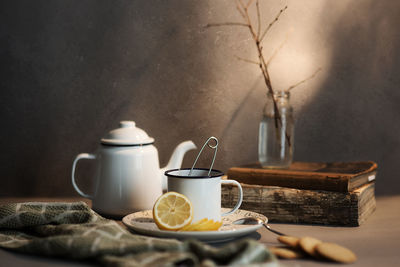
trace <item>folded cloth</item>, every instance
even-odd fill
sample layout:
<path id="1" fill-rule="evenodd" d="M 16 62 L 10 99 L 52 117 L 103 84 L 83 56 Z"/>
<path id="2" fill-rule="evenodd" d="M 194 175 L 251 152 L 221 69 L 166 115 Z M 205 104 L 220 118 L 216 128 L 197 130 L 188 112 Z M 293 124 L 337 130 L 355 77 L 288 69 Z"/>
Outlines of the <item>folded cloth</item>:
<path id="1" fill-rule="evenodd" d="M 27 202 L 7 204 L 0 206 L 0 247 L 21 252 L 39 255 L 52 256 L 74 259 L 95 259 L 102 265 L 123 266 L 169 266 L 182 265 L 197 266 L 202 265 L 206 266 L 225 265 L 247 265 L 257 263 L 262 263 L 266 266 L 278 266 L 277 261 L 265 246 L 254 240 L 242 240 L 231 243 L 223 247 L 216 248 L 194 240 L 182 242 L 174 239 L 164 239 L 132 234 L 114 221 L 103 218 L 88 207 L 84 202 L 64 203 Z"/>

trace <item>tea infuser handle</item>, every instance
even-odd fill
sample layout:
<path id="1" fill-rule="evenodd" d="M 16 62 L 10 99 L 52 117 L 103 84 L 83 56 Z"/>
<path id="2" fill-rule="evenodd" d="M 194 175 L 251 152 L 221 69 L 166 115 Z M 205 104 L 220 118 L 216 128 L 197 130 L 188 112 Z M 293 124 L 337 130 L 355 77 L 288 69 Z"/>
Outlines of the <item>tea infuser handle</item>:
<path id="1" fill-rule="evenodd" d="M 189 176 L 191 176 L 191 174 L 196 164 L 198 159 L 206 145 L 210 148 L 213 149 L 215 149 L 213 158 L 208 174 L 209 177 L 215 160 L 218 147 L 218 139 L 212 135 L 204 144 L 198 154 L 194 162 L 188 175 Z M 212 140 L 216 141 L 215 142 L 215 145 L 211 145 L 208 143 Z"/>
<path id="2" fill-rule="evenodd" d="M 238 210 L 241 205 L 243 198 L 243 191 L 241 186 L 240 183 L 234 180 L 221 180 L 221 184 L 235 184 L 238 188 L 238 200 L 234 208 L 231 210 L 227 212 L 221 214 L 221 216 L 225 216 L 233 213 L 237 210 Z"/>
<path id="3" fill-rule="evenodd" d="M 96 157 L 96 155 L 87 153 L 82 153 L 77 155 L 73 163 L 72 170 L 72 174 L 71 176 L 72 180 L 72 184 L 77 193 L 86 198 L 92 199 L 93 197 L 92 195 L 86 194 L 82 191 L 79 188 L 75 181 L 75 174 L 76 166 L 77 162 L 81 159 L 95 159 Z"/>

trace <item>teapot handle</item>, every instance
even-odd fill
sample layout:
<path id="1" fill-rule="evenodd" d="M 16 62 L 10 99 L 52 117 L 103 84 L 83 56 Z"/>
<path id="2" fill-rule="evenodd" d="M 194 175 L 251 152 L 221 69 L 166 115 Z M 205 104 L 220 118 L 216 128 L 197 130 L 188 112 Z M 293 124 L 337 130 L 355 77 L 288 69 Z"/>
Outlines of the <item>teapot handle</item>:
<path id="1" fill-rule="evenodd" d="M 92 199 L 93 197 L 92 195 L 86 194 L 80 190 L 75 181 L 75 171 L 77 162 L 81 159 L 95 159 L 96 157 L 96 155 L 87 153 L 82 153 L 77 155 L 73 163 L 72 170 L 72 184 L 77 193 L 86 198 Z"/>

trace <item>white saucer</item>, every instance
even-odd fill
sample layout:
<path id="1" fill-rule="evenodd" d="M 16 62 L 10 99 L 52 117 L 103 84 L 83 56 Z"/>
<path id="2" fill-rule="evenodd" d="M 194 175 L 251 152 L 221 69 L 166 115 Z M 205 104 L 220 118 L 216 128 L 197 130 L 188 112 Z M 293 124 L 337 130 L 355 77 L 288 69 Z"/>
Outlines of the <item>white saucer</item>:
<path id="1" fill-rule="evenodd" d="M 263 225 L 236 225 L 232 223 L 238 219 L 248 217 L 254 217 L 259 218 L 267 222 L 268 220 L 265 216 L 258 213 L 239 209 L 234 213 L 223 217 L 223 224 L 218 231 L 194 231 L 180 232 L 160 230 L 153 221 L 152 211 L 148 210 L 134 213 L 128 215 L 123 218 L 122 221 L 127 227 L 141 234 L 159 237 L 164 237 L 182 239 L 195 239 L 207 242 L 220 242 L 229 240 L 243 236 L 254 232 Z M 221 211 L 226 212 L 231 209 L 222 208 Z"/>

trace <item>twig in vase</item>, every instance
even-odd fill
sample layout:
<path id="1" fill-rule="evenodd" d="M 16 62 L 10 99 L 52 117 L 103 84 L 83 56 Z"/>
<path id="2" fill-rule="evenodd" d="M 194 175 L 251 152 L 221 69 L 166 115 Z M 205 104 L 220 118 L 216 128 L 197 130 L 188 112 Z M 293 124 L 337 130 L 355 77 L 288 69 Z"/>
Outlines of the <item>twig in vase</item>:
<path id="1" fill-rule="evenodd" d="M 254 65 L 259 65 L 259 62 L 252 60 L 243 58 L 236 55 L 234 55 L 236 59 L 249 63 L 256 64 Z"/>
<path id="2" fill-rule="evenodd" d="M 282 127 L 282 121 L 281 117 L 276 100 L 274 96 L 274 92 L 271 81 L 266 62 L 264 56 L 262 52 L 262 47 L 260 39 L 255 30 L 250 18 L 248 11 L 248 5 L 244 6 L 241 0 L 238 0 L 238 9 L 242 8 L 244 14 L 244 18 L 246 22 L 249 26 L 249 30 L 254 41 L 257 49 L 259 61 L 259 66 L 264 78 L 264 81 L 272 97 L 274 108 L 275 127 L 278 129 L 280 124 Z M 285 131 L 286 138 L 289 146 L 291 146 L 290 136 Z M 261 24 L 261 21 L 258 21 L 258 24 Z M 257 4 L 256 7 L 260 7 Z M 256 1 L 258 4 L 258 0 Z"/>
<path id="3" fill-rule="evenodd" d="M 242 26 L 249 27 L 249 25 L 244 23 L 234 22 L 229 22 L 227 23 L 217 23 L 207 24 L 206 27 L 225 26 Z"/>
<path id="4" fill-rule="evenodd" d="M 252 23 L 249 13 L 249 8 L 255 0 L 249 0 L 245 6 L 242 0 L 236 0 L 236 8 L 245 22 L 232 22 L 218 23 L 206 24 L 206 28 L 212 27 L 229 26 L 239 26 L 248 28 L 256 47 L 258 54 L 258 61 L 250 60 L 235 56 L 238 59 L 250 63 L 258 65 L 262 73 L 266 87 L 271 96 L 274 109 L 274 116 L 275 126 L 277 130 L 282 126 L 282 118 L 278 108 L 277 102 L 275 98 L 274 91 L 268 69 L 270 63 L 286 41 L 281 44 L 273 53 L 267 62 L 263 54 L 263 49 L 262 42 L 269 31 L 287 8 L 286 6 L 280 10 L 273 20 L 269 24 L 262 32 L 260 9 L 259 4 L 259 0 L 256 0 L 257 24 L 257 29 Z M 313 75 L 306 79 L 301 81 L 294 85 L 290 86 L 287 90 L 288 91 L 305 82 L 314 77 L 320 69 L 318 69 Z M 291 140 L 286 130 L 285 132 L 286 139 L 289 147 L 291 146 Z"/>
<path id="5" fill-rule="evenodd" d="M 265 36 L 273 25 L 279 20 L 279 18 L 284 11 L 289 7 L 287 6 L 284 7 L 284 8 L 280 10 L 278 14 L 277 14 L 275 18 L 268 26 L 264 31 L 260 38 L 260 42 L 261 41 L 263 40 Z"/>
<path id="6" fill-rule="evenodd" d="M 321 69 L 322 68 L 318 68 L 312 75 L 307 78 L 302 80 L 295 84 L 291 86 L 287 89 L 284 91 L 288 91 L 287 92 L 304 83 L 308 81 L 309 80 L 313 79 Z"/>
<path id="7" fill-rule="evenodd" d="M 267 66 L 269 66 L 269 65 L 272 61 L 274 58 L 282 48 L 284 46 L 288 39 L 288 34 L 286 34 L 286 36 L 283 42 L 275 49 L 270 57 L 267 62 Z"/>
<path id="8" fill-rule="evenodd" d="M 258 27 L 260 30 L 255 31 L 248 12 L 248 8 L 252 2 L 251 0 L 245 6 L 241 0 L 236 0 L 236 7 L 242 17 L 246 23 L 236 22 L 214 23 L 206 25 L 206 28 L 212 27 L 227 26 L 244 26 L 248 28 L 254 41 L 257 48 L 259 61 L 257 65 L 258 65 L 263 75 L 264 81 L 270 94 L 271 94 L 274 108 L 274 114 L 275 126 L 277 130 L 279 127 L 279 123 L 282 127 L 282 122 L 281 117 L 276 100 L 274 96 L 274 92 L 270 78 L 267 65 L 262 52 L 262 47 L 259 34 L 261 31 L 261 16 L 257 16 L 258 20 Z M 263 32 L 262 39 L 277 20 L 278 21 L 280 15 L 286 10 L 287 6 L 281 10 L 275 18 L 268 26 Z M 289 147 L 291 146 L 290 136 L 285 132 L 286 137 Z M 257 14 L 259 14 L 259 1 L 257 0 L 256 3 L 257 10 Z"/>

